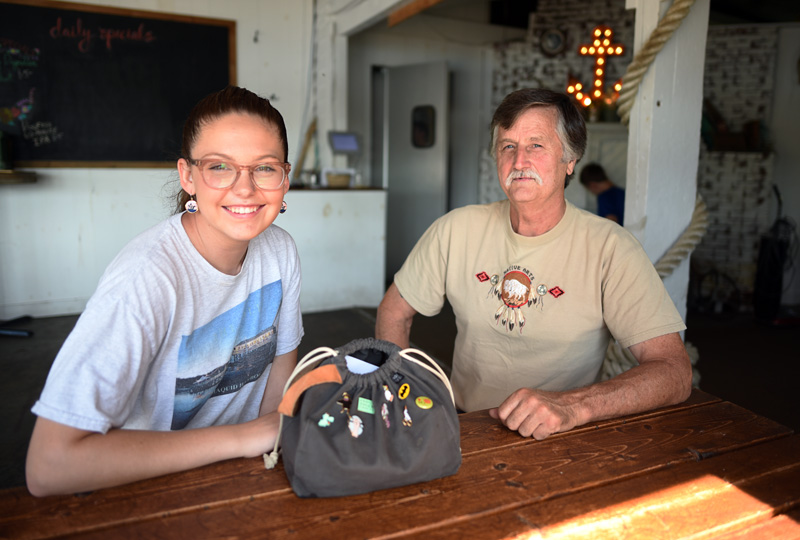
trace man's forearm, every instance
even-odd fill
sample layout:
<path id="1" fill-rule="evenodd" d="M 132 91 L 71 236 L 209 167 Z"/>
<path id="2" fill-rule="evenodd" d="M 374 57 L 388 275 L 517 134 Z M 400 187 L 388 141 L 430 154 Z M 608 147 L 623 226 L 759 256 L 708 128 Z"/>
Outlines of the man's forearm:
<path id="1" fill-rule="evenodd" d="M 566 431 L 584 424 L 610 418 L 614 418 L 681 402 L 688 398 L 691 391 L 691 364 L 679 335 L 676 333 L 652 339 L 629 348 L 640 364 L 609 380 L 584 387 L 565 391 L 547 391 L 523 388 L 512 393 L 498 408 L 490 410 L 490 415 L 501 420 L 506 426 L 524 436 L 533 436 L 539 441 L 555 433 Z"/>
<path id="2" fill-rule="evenodd" d="M 408 348 L 410 339 L 410 330 L 415 312 L 400 294 L 395 285 L 392 283 L 378 308 L 375 333 L 376 338 L 394 343 L 403 348 Z"/>
<path id="3" fill-rule="evenodd" d="M 637 366 L 609 380 L 586 387 L 563 393 L 565 401 L 574 403 L 576 411 L 577 425 L 581 425 L 595 421 L 623 416 L 683 402 L 691 391 L 691 378 L 688 384 L 685 378 L 673 364 L 652 361 L 645 364 Z"/>
<path id="4" fill-rule="evenodd" d="M 383 312 L 379 309 L 376 322 L 375 338 L 391 342 L 396 344 L 402 348 L 406 348 L 409 346 L 410 336 L 411 320 L 395 317 L 393 313 L 389 312 Z"/>

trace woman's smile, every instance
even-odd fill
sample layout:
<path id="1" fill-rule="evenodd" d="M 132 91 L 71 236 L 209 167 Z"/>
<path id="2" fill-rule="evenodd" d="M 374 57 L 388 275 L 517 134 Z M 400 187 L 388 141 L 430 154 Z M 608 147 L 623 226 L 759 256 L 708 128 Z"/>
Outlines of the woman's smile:
<path id="1" fill-rule="evenodd" d="M 245 215 L 252 214 L 259 211 L 264 205 L 258 205 L 256 206 L 222 206 L 227 210 L 232 213 L 240 215 Z"/>

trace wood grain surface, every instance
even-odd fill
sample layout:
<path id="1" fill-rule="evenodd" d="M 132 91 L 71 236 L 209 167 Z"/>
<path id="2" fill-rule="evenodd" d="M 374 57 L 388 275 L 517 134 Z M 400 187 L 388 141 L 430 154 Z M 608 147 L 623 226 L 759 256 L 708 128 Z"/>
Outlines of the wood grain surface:
<path id="1" fill-rule="evenodd" d="M 68 535 L 84 538 L 264 537 L 275 538 L 602 538 L 800 538 L 800 437 L 784 426 L 696 389 L 686 403 L 671 407 L 580 427 L 541 441 L 523 438 L 499 424 L 484 411 L 461 415 L 462 465 L 457 475 L 429 482 L 355 496 L 321 499 L 300 499 L 290 488 L 281 464 L 272 471 L 265 470 L 261 459 L 239 459 L 90 494 L 35 499 L 21 487 L 0 492 L 0 538 L 47 538 Z"/>

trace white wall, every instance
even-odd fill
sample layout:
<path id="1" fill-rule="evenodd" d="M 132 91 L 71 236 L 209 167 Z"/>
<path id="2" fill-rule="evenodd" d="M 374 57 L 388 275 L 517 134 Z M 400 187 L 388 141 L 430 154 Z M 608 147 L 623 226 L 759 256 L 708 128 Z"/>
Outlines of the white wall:
<path id="1" fill-rule="evenodd" d="M 778 52 L 775 70 L 776 74 L 771 138 L 775 151 L 774 182 L 781 192 L 783 200 L 783 215 L 792 219 L 796 226 L 800 226 L 800 67 L 800 25 L 780 27 L 779 34 Z M 795 249 L 792 271 L 785 274 L 782 305 L 800 305 L 800 249 Z"/>
<path id="2" fill-rule="evenodd" d="M 103 270 L 120 248 L 137 233 L 165 218 L 170 212 L 164 203 L 171 189 L 163 189 L 174 173 L 166 169 L 43 169 L 35 169 L 39 177 L 35 184 L 0 186 L 0 320 L 22 315 L 47 316 L 80 312 L 93 291 Z M 291 162 L 296 159 L 308 80 L 313 14 L 313 0 L 228 0 L 224 1 L 174 0 L 84 0 L 85 3 L 215 18 L 234 19 L 237 24 L 237 83 L 265 96 L 275 95 L 274 104 L 282 113 L 287 124 Z"/>
<path id="3" fill-rule="evenodd" d="M 167 214 L 162 189 L 169 175 L 168 170 L 58 169 L 40 169 L 38 182 L 30 184 L 0 186 L 0 320 L 22 315 L 45 316 L 81 312 L 104 268 L 125 243 L 138 233 L 163 219 Z"/>
<path id="4" fill-rule="evenodd" d="M 302 273 L 301 310 L 305 313 L 359 306 L 377 307 L 385 291 L 386 215 L 386 190 L 291 190 L 286 194 L 287 211 L 276 219 L 276 224 L 291 232 L 298 248 Z"/>
<path id="5" fill-rule="evenodd" d="M 489 109 L 491 89 L 491 44 L 525 35 L 524 31 L 496 26 L 441 18 L 421 14 L 390 28 L 382 22 L 349 38 L 348 117 L 350 129 L 362 133 L 366 142 L 364 156 L 370 156 L 371 80 L 372 66 L 396 66 L 445 60 L 451 73 L 450 172 L 451 185 L 450 208 L 478 203 L 479 149 L 488 138 L 488 128 L 492 113 Z M 363 174 L 368 177 L 371 173 L 366 162 Z"/>

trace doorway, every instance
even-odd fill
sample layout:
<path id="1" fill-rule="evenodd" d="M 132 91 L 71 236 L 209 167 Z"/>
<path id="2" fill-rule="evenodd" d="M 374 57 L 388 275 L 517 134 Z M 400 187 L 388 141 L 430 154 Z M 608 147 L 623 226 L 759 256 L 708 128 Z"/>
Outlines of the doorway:
<path id="1" fill-rule="evenodd" d="M 449 154 L 449 74 L 445 61 L 402 66 L 374 68 L 372 81 L 373 103 L 372 119 L 373 147 L 372 163 L 374 172 L 381 171 L 382 184 L 387 192 L 386 283 L 391 283 L 393 278 L 418 240 L 433 221 L 447 212 L 449 196 L 448 166 Z"/>

